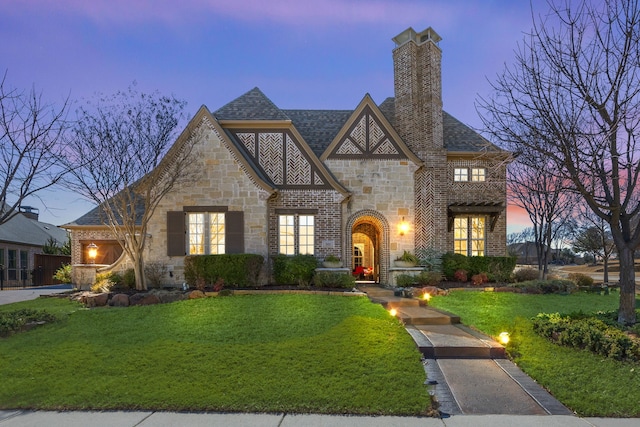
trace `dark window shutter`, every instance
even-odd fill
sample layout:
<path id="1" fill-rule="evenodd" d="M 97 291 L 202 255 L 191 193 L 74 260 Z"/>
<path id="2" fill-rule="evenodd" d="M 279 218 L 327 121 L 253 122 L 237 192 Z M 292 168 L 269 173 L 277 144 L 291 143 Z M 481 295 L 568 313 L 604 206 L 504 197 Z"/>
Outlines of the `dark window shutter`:
<path id="1" fill-rule="evenodd" d="M 227 211 L 225 218 L 225 237 L 226 253 L 233 254 L 244 253 L 244 211 Z"/>
<path id="2" fill-rule="evenodd" d="M 182 256 L 186 255 L 185 220 L 185 213 L 181 211 L 169 211 L 167 214 L 167 256 Z"/>

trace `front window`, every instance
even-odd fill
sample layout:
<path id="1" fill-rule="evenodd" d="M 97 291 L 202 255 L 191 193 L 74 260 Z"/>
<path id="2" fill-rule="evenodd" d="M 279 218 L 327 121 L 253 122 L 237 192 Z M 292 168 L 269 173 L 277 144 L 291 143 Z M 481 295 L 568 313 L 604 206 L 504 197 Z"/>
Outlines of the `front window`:
<path id="1" fill-rule="evenodd" d="M 471 171 L 471 180 L 475 182 L 484 182 L 486 177 L 486 172 L 485 168 L 472 168 Z"/>
<path id="2" fill-rule="evenodd" d="M 213 212 L 200 213 L 188 213 L 187 218 L 188 224 L 187 228 L 188 232 L 188 252 L 190 255 L 211 254 L 225 254 L 225 214 Z"/>
<path id="3" fill-rule="evenodd" d="M 454 171 L 454 181 L 459 182 L 468 181 L 468 169 L 466 168 L 455 168 Z"/>
<path id="4" fill-rule="evenodd" d="M 17 251 L 13 249 L 8 249 L 8 261 L 7 270 L 8 280 L 17 280 L 18 275 L 17 274 L 18 259 L 17 258 Z"/>
<path id="5" fill-rule="evenodd" d="M 279 243 L 279 253 L 287 255 L 304 254 L 313 255 L 315 244 L 315 219 L 313 215 L 294 215 L 289 214 L 285 215 L 279 215 L 278 223 Z"/>
<path id="6" fill-rule="evenodd" d="M 484 256 L 485 252 L 485 217 L 456 217 L 454 220 L 454 252 L 460 254 L 468 256 Z"/>

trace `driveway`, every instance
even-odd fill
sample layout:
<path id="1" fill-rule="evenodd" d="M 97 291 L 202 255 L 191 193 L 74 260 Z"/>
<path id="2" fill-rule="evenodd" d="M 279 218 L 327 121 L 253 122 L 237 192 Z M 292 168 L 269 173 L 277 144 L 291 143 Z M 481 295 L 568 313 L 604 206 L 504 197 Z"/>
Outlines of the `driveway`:
<path id="1" fill-rule="evenodd" d="M 40 287 L 18 289 L 4 290 L 0 291 L 0 305 L 35 299 L 42 295 L 46 295 L 64 292 L 73 289 L 72 285 L 67 284 L 65 285 L 59 285 Z"/>

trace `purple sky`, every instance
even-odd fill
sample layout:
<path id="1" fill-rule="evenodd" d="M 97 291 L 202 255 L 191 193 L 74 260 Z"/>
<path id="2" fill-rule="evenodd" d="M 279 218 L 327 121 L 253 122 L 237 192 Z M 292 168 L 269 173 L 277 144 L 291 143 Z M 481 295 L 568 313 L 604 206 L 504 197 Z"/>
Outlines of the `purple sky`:
<path id="1" fill-rule="evenodd" d="M 430 26 L 443 38 L 443 109 L 465 123 L 478 128 L 481 124 L 474 105 L 477 96 L 490 94 L 489 82 L 507 63 L 511 63 L 514 49 L 531 25 L 531 12 L 528 0 L 312 0 L 1 0 L 0 8 L 0 71 L 8 71 L 7 84 L 20 89 L 37 88 L 49 102 L 60 103 L 68 96 L 75 101 L 90 97 L 97 92 L 109 94 L 127 87 L 135 80 L 142 91 L 158 90 L 188 101 L 187 111 L 191 116 L 204 103 L 212 112 L 257 85 L 278 107 L 293 109 L 354 109 L 367 92 L 378 104 L 393 93 L 392 38 L 411 26 L 419 32 Z M 40 208 L 41 220 L 58 225 L 73 221 L 93 206 L 70 194 L 59 190 L 40 194 L 46 205 L 34 197 L 26 203 Z M 519 222 L 515 215 L 509 215 L 510 232 Z M 535 7 L 542 7 L 546 10 L 545 2 L 534 0 Z"/>

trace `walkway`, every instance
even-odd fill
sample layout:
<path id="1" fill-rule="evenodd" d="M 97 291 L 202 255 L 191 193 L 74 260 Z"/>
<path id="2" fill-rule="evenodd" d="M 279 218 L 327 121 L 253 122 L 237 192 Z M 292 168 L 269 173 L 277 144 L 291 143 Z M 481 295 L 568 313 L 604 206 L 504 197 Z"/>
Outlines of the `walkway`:
<path id="1" fill-rule="evenodd" d="M 440 405 L 441 413 L 452 415 L 457 414 L 562 415 L 572 415 L 571 411 L 564 406 L 506 358 L 504 347 L 493 340 L 460 324 L 460 317 L 426 306 L 421 306 L 419 300 L 393 296 L 393 291 L 380 287 L 371 286 L 359 288 L 373 301 L 381 304 L 389 309 L 396 309 L 398 318 L 402 320 L 423 356 L 428 382 Z"/>

